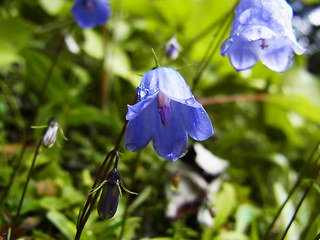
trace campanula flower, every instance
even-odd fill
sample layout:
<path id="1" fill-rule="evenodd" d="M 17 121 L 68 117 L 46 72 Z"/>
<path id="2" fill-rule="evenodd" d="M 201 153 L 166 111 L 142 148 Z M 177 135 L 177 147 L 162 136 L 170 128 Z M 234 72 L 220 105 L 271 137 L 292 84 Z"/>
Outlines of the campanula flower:
<path id="1" fill-rule="evenodd" d="M 166 44 L 166 54 L 169 59 L 174 60 L 178 58 L 179 54 L 179 52 L 181 48 L 178 42 L 176 37 L 174 36 L 172 36 Z"/>
<path id="2" fill-rule="evenodd" d="M 260 59 L 265 66 L 273 71 L 280 72 L 286 71 L 293 64 L 293 51 L 300 55 L 304 53 L 305 49 L 299 45 L 296 39 L 292 25 L 293 10 L 289 4 L 284 0 L 241 0 L 235 11 L 235 17 L 233 21 L 230 36 L 223 44 L 221 48 L 221 55 L 224 56 L 228 55 L 231 63 L 234 68 L 239 71 L 253 67 Z"/>
<path id="3" fill-rule="evenodd" d="M 136 152 L 146 147 L 151 139 L 153 139 L 153 146 L 158 155 L 172 162 L 176 161 L 186 150 L 188 143 L 188 134 L 194 139 L 200 141 L 205 140 L 213 134 L 212 124 L 206 112 L 200 103 L 196 101 L 187 84 L 183 78 L 178 72 L 171 68 L 165 67 L 158 67 L 144 74 L 140 85 L 137 89 L 138 98 L 138 102 L 132 106 L 128 105 L 128 112 L 125 119 L 129 120 L 125 135 L 125 144 L 127 149 L 131 151 Z"/>
<path id="4" fill-rule="evenodd" d="M 109 2 L 108 0 L 75 0 L 75 2 L 73 6 L 71 11 L 75 19 L 75 20 L 79 26 L 85 29 L 87 28 L 91 28 L 106 23 L 110 16 L 111 12 Z"/>

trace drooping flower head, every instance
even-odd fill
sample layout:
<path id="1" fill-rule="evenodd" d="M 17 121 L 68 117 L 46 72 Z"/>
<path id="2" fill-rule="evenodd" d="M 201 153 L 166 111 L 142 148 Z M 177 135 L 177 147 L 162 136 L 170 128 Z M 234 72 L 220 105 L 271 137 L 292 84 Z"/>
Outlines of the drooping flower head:
<path id="1" fill-rule="evenodd" d="M 293 51 L 300 55 L 304 53 L 305 49 L 300 46 L 296 39 L 292 25 L 292 21 L 293 11 L 290 5 L 284 0 L 241 0 L 235 11 L 235 17 L 233 21 L 230 37 L 225 41 L 221 47 L 221 55 L 224 56 L 228 55 L 231 63 L 234 68 L 239 71 L 253 67 L 260 59 L 264 65 L 273 71 L 280 72 L 286 71 L 293 64 Z"/>
<path id="2" fill-rule="evenodd" d="M 134 152 L 139 151 L 146 147 L 151 139 L 153 139 L 153 147 L 159 156 L 172 162 L 176 161 L 186 150 L 188 143 L 188 134 L 194 139 L 200 141 L 205 140 L 213 134 L 212 124 L 206 112 L 200 103 L 196 101 L 187 84 L 183 78 L 178 72 L 171 68 L 165 67 L 158 67 L 144 74 L 140 85 L 137 89 L 138 98 L 138 102 L 132 106 L 128 105 L 128 112 L 125 119 L 129 120 L 125 135 L 125 144 L 127 149 Z"/>
<path id="3" fill-rule="evenodd" d="M 179 54 L 179 52 L 181 48 L 178 42 L 176 37 L 174 36 L 172 36 L 166 44 L 166 54 L 169 59 L 174 60 L 178 58 Z"/>
<path id="4" fill-rule="evenodd" d="M 79 26 L 85 29 L 88 28 L 92 28 L 99 25 L 106 23 L 110 16 L 111 12 L 109 2 L 108 0 L 75 0 L 75 2 L 71 10 L 72 13 L 75 19 L 75 20 Z"/>

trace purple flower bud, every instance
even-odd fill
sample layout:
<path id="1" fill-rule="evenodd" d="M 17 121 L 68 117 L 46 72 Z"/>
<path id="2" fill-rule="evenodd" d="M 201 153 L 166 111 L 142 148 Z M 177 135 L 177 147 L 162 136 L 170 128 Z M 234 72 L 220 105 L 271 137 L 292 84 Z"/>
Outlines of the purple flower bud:
<path id="1" fill-rule="evenodd" d="M 75 20 L 79 26 L 85 29 L 88 28 L 92 28 L 96 26 L 101 25 L 107 22 L 111 14 L 111 12 L 108 0 L 75 0 L 75 2 L 71 10 L 72 13 L 75 19 Z"/>
<path id="2" fill-rule="evenodd" d="M 106 181 L 107 179 L 107 182 L 103 188 L 103 189 L 98 205 L 98 213 L 100 217 L 104 219 L 108 219 L 112 218 L 115 214 L 117 210 L 119 200 L 120 188 L 120 176 L 118 173 L 116 168 L 114 168 L 108 175 Z"/>
<path id="3" fill-rule="evenodd" d="M 57 120 L 53 119 L 49 121 L 47 130 L 42 140 L 42 145 L 46 148 L 51 148 L 54 144 L 56 140 L 57 136 L 57 133 L 59 129 L 59 124 L 55 121 Z"/>
<path id="4" fill-rule="evenodd" d="M 233 21 L 230 36 L 221 46 L 221 55 L 224 56 L 228 55 L 231 63 L 234 68 L 239 71 L 253 67 L 260 59 L 265 66 L 275 72 L 284 72 L 293 64 L 293 51 L 300 55 L 304 53 L 305 49 L 297 42 L 292 25 L 292 20 L 293 12 L 291 6 L 284 0 L 269 0 L 265 1 L 257 0 L 241 0 L 235 11 L 235 17 Z"/>
<path id="5" fill-rule="evenodd" d="M 166 54 L 169 59 L 174 60 L 178 58 L 179 54 L 179 52 L 181 48 L 175 36 L 173 36 L 173 38 L 172 36 L 168 42 L 167 41 L 166 48 Z"/>

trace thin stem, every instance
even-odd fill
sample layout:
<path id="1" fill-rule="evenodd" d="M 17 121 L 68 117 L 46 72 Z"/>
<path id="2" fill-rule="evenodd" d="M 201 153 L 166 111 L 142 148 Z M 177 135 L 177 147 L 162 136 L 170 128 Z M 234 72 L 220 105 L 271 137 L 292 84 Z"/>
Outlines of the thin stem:
<path id="1" fill-rule="evenodd" d="M 125 226 L 126 221 L 128 216 L 129 203 L 131 198 L 131 196 L 130 194 L 126 200 L 125 208 L 122 221 L 121 231 L 119 236 L 119 240 L 122 240 L 124 234 Z M 138 152 L 137 156 L 137 160 L 134 162 L 134 166 L 133 173 L 131 179 L 131 189 L 133 189 L 134 184 L 135 186 L 136 176 L 137 168 L 138 168 L 140 161 L 141 152 Z"/>
<path id="2" fill-rule="evenodd" d="M 289 200 L 292 196 L 295 191 L 300 184 L 302 180 L 302 176 L 301 171 L 299 175 L 299 176 L 294 185 L 290 191 L 286 199 L 282 204 L 278 210 L 267 230 L 263 238 L 263 239 L 267 240 L 268 238 L 268 236 L 274 225 L 279 216 Z M 307 165 L 313 158 L 313 157 L 320 145 L 320 142 L 318 142 L 310 154 L 305 164 Z"/>
<path id="3" fill-rule="evenodd" d="M 1 204 L 9 193 L 15 178 L 24 155 L 27 144 L 31 138 L 31 135 L 29 131 L 24 131 L 24 134 L 23 139 L 24 139 L 21 151 L 20 152 L 16 165 L 15 164 L 14 170 L 11 176 L 10 175 L 10 180 L 8 185 L 5 190 L 4 194 L 1 196 L 0 200 L 0 204 Z M 46 91 L 54 69 L 56 65 L 64 46 L 64 39 L 62 39 L 59 46 L 57 50 L 57 54 L 48 71 L 45 77 L 41 92 L 41 94 L 39 98 L 39 104 L 37 108 L 39 109 L 43 101 L 42 101 Z M 74 25 L 72 25 L 70 32 L 72 31 Z M 16 116 L 19 117 L 19 115 Z"/>
<path id="4" fill-rule="evenodd" d="M 21 163 L 22 159 L 26 149 L 27 144 L 27 140 L 25 138 L 23 141 L 22 148 L 19 155 L 15 165 L 13 168 L 14 169 L 10 177 L 10 178 L 9 182 L 4 191 L 0 199 L 0 205 L 2 204 L 8 195 L 12 186 L 17 173 L 18 173 L 19 167 Z"/>
<path id="5" fill-rule="evenodd" d="M 33 170 L 36 160 L 37 157 L 39 153 L 41 147 L 42 139 L 39 142 L 35 151 L 34 158 L 33 158 L 31 166 L 28 174 L 27 179 L 25 183 L 23 191 L 18 207 L 16 215 L 13 222 L 12 227 L 13 228 L 15 227 L 20 214 L 21 209 L 26 192 L 28 186 Z"/>
<path id="6" fill-rule="evenodd" d="M 113 159 L 116 155 L 120 147 L 122 139 L 124 136 L 128 121 L 126 120 L 120 133 L 115 145 L 115 149 L 110 152 L 109 152 L 104 161 L 101 165 L 96 176 L 94 183 L 91 189 L 95 189 L 97 185 L 101 180 L 106 178 L 107 174 L 110 170 Z M 77 231 L 75 236 L 75 240 L 79 240 L 81 237 L 82 232 L 87 221 L 89 217 L 93 207 L 99 195 L 100 191 L 98 191 L 93 194 L 89 194 L 85 205 L 79 218 L 79 220 L 77 224 Z M 133 102 L 137 102 L 137 95 L 136 95 Z M 106 163 L 108 165 L 105 167 Z M 111 158 L 111 161 L 108 160 Z"/>
<path id="7" fill-rule="evenodd" d="M 105 66 L 106 58 L 105 56 L 102 63 L 102 70 L 101 89 L 101 109 L 104 109 L 107 103 L 108 98 L 109 86 L 109 75 L 107 70 Z M 103 33 L 103 48 L 104 56 L 106 53 L 106 42 L 108 38 L 108 33 L 106 24 L 105 23 L 102 27 Z"/>
<path id="8" fill-rule="evenodd" d="M 40 105 L 43 101 L 45 94 L 46 91 L 48 86 L 51 79 L 51 77 L 59 59 L 59 57 L 65 45 L 64 39 L 62 36 L 62 39 L 60 41 L 56 54 L 50 67 L 46 75 L 42 86 L 40 95 L 39 99 L 39 103 Z"/>
<path id="9" fill-rule="evenodd" d="M 232 19 L 230 16 L 231 15 L 227 15 L 224 20 L 225 24 L 221 24 L 219 28 L 214 36 L 218 36 L 220 32 L 222 32 L 220 35 L 219 37 L 214 37 L 211 43 L 209 44 L 208 49 L 199 66 L 198 69 L 197 73 L 193 80 L 192 89 L 193 90 L 196 88 L 199 81 L 205 69 L 206 69 L 210 62 L 212 58 L 220 46 L 220 42 L 221 42 L 226 33 L 229 28 L 229 25 Z M 223 27 L 225 27 L 226 28 L 222 31 Z M 214 42 L 216 42 L 215 46 L 214 47 Z M 211 47 L 212 49 L 210 53 L 210 51 Z"/>
<path id="10" fill-rule="evenodd" d="M 315 174 L 313 178 L 313 180 L 309 185 L 305 191 L 297 206 L 293 216 L 292 217 L 287 227 L 286 228 L 284 233 L 281 239 L 282 240 L 284 240 L 293 222 L 294 221 L 297 214 L 303 202 L 313 185 L 320 172 L 320 165 L 319 165 Z M 318 160 L 320 157 L 319 155 Z"/>
<path id="11" fill-rule="evenodd" d="M 234 5 L 232 9 L 230 9 L 227 13 L 217 20 L 215 20 L 205 29 L 193 38 L 191 40 L 185 48 L 185 49 L 189 49 L 195 43 L 204 37 L 212 31 L 217 26 L 223 25 L 220 23 L 223 23 L 227 17 L 228 16 L 233 12 L 238 4 L 238 0 L 235 5 Z"/>
<path id="12" fill-rule="evenodd" d="M 156 67 L 160 67 L 159 61 L 154 49 L 152 48 L 151 50 L 153 54 Z"/>
<path id="13" fill-rule="evenodd" d="M 88 218 L 89 217 L 88 214 L 90 214 L 91 210 L 90 210 L 89 206 L 94 204 L 96 200 L 98 195 L 99 195 L 100 191 L 98 191 L 93 194 L 89 194 L 85 205 L 80 216 L 79 220 L 77 224 L 77 232 L 75 238 L 76 239 L 80 239 L 81 235 L 82 232 Z M 101 176 L 104 170 L 105 166 L 110 158 L 114 153 L 114 151 L 110 151 L 112 152 L 109 152 L 104 161 L 101 165 L 99 169 L 92 187 L 92 189 L 95 189 L 102 176 Z M 106 169 L 107 170 L 109 169 L 111 165 L 112 164 L 109 163 L 113 161 L 109 161 L 108 166 Z"/>
<path id="14" fill-rule="evenodd" d="M 210 105 L 225 103 L 231 102 L 246 101 L 260 101 L 265 99 L 269 97 L 269 94 L 265 93 L 261 93 L 263 94 L 247 95 L 235 95 L 222 97 L 206 98 L 200 99 L 198 102 L 202 104 L 203 106 Z"/>

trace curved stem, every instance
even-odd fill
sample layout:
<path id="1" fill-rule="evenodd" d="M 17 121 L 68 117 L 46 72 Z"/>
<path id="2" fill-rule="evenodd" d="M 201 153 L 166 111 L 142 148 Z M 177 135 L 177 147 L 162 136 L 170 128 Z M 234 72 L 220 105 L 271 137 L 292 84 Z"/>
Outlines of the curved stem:
<path id="1" fill-rule="evenodd" d="M 23 191 L 18 207 L 16 215 L 13 222 L 12 227 L 13 228 L 15 227 L 20 214 L 21 209 L 26 192 L 28 186 L 32 173 L 36 160 L 37 157 L 41 147 L 42 139 L 39 142 L 35 151 L 34 158 L 33 158 L 31 166 L 25 183 Z"/>
<path id="2" fill-rule="evenodd" d="M 95 180 L 91 189 L 94 189 L 101 180 L 106 178 L 107 174 L 109 171 L 114 158 L 116 156 L 121 144 L 122 139 L 124 136 L 126 128 L 128 121 L 126 120 L 120 133 L 115 145 L 114 150 L 110 151 L 101 165 L 96 176 Z M 79 240 L 81 237 L 82 232 L 87 221 L 89 217 L 95 203 L 99 195 L 100 191 L 100 190 L 93 194 L 89 194 L 85 205 L 80 215 L 77 225 L 77 231 L 75 236 L 75 240 Z M 134 102 L 136 101 L 137 97 L 136 95 Z M 108 160 L 111 159 L 111 161 Z"/>

